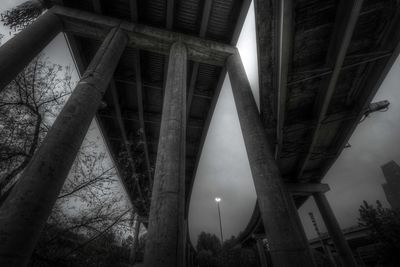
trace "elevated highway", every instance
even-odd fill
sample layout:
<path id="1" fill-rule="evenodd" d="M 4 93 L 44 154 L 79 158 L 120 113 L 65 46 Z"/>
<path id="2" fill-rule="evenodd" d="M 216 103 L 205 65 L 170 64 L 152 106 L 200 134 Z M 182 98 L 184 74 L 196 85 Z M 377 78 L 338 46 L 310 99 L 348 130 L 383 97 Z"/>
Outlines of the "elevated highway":
<path id="1" fill-rule="evenodd" d="M 0 209 L 0 250 L 0 265 L 24 266 L 31 253 L 93 117 L 97 120 L 135 210 L 146 221 L 149 231 L 145 260 L 147 266 L 184 266 L 192 264 L 193 252 L 187 237 L 187 210 L 196 171 L 207 132 L 225 75 L 229 75 L 258 199 L 253 216 L 239 240 L 245 242 L 258 233 L 265 233 L 268 237 L 272 260 L 276 266 L 312 266 L 311 254 L 296 210 L 310 195 L 315 198 L 345 266 L 355 266 L 355 262 L 332 211 L 324 195 L 328 187 L 319 183 L 340 154 L 357 125 L 368 110 L 372 99 L 400 51 L 400 8 L 397 0 L 255 0 L 255 16 L 258 54 L 260 97 L 260 113 L 257 108 L 236 45 L 251 0 L 153 0 L 149 1 L 129 0 L 108 1 L 102 0 L 39 0 L 48 10 L 31 25 L 0 48 L 0 91 L 58 32 L 64 32 L 81 76 L 80 82 L 29 166 Z"/>

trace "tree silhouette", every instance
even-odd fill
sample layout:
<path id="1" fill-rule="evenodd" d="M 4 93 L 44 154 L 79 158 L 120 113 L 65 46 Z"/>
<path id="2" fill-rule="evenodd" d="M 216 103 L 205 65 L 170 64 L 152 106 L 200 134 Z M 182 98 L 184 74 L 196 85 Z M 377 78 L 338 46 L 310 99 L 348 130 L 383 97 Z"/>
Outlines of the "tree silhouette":
<path id="1" fill-rule="evenodd" d="M 34 21 L 37 17 L 41 15 L 45 9 L 45 7 L 42 0 L 31 0 L 23 3 L 15 7 L 0 14 L 0 21 L 2 21 L 4 25 L 9 27 L 10 29 L 14 30 L 14 32 L 24 28 Z"/>
<path id="2" fill-rule="evenodd" d="M 0 196 L 7 192 L 16 181 L 17 177 L 29 163 L 32 158 L 34 153 L 42 141 L 52 123 L 67 99 L 71 92 L 72 85 L 70 68 L 52 63 L 46 58 L 40 55 L 31 62 L 0 94 L 0 139 L 2 142 L 0 144 Z"/>
<path id="3" fill-rule="evenodd" d="M 376 249 L 377 255 L 381 264 L 385 264 L 385 266 L 400 266 L 400 211 L 382 207 L 381 201 L 376 201 L 376 207 L 370 205 L 365 201 L 363 201 L 363 205 L 361 205 L 359 211 L 360 215 L 359 220 L 359 225 L 369 228 L 369 237 L 376 245 Z"/>

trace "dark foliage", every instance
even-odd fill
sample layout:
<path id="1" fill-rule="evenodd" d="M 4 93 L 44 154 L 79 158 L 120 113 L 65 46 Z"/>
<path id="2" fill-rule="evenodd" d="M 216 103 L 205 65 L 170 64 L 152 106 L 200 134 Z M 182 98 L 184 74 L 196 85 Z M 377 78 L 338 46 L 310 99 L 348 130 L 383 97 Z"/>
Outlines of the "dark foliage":
<path id="1" fill-rule="evenodd" d="M 220 250 L 221 248 L 221 243 L 217 236 L 213 234 L 202 232 L 201 232 L 198 238 L 197 244 L 196 247 L 197 251 L 202 251 L 202 250 L 210 252 L 212 256 L 216 256 Z"/>
<path id="2" fill-rule="evenodd" d="M 116 237 L 113 232 L 108 232 L 102 235 L 97 239 L 90 242 L 84 247 L 81 250 L 73 250 L 80 245 L 88 242 L 88 237 L 83 234 L 78 234 L 72 231 L 66 231 L 58 226 L 54 225 L 49 225 L 45 228 L 47 229 L 42 235 L 29 264 L 30 267 L 76 266 L 77 267 L 105 267 L 112 266 L 121 267 L 128 266 L 129 260 L 130 247 L 119 245 Z M 49 240 L 55 235 L 57 235 L 57 239 L 50 243 Z"/>
<path id="3" fill-rule="evenodd" d="M 0 14 L 0 19 L 4 25 L 15 31 L 17 31 L 24 28 L 34 21 L 36 18 L 42 14 L 45 8 L 41 0 L 31 0 L 25 2 L 10 10 L 8 10 Z"/>
<path id="4" fill-rule="evenodd" d="M 370 231 L 369 236 L 376 245 L 377 256 L 378 256 L 380 263 L 386 266 L 400 266 L 400 211 L 387 208 L 384 208 L 378 200 L 375 207 L 364 201 L 363 205 L 361 205 L 359 210 L 360 214 L 359 221 L 360 226 L 367 227 Z"/>
<path id="5" fill-rule="evenodd" d="M 213 234 L 203 232 L 200 233 L 196 247 L 197 251 L 197 255 L 196 259 L 199 267 L 255 267 L 259 264 L 257 256 L 258 257 L 256 249 L 251 247 L 247 248 L 235 247 L 236 243 L 236 238 L 233 236 L 222 244 L 222 247 L 219 238 Z"/>

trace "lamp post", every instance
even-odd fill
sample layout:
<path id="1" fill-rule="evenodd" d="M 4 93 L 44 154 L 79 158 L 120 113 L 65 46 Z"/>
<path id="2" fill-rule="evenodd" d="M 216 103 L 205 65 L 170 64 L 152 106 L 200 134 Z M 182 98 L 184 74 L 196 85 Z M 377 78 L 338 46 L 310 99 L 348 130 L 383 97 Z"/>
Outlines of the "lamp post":
<path id="1" fill-rule="evenodd" d="M 221 198 L 220 197 L 216 197 L 215 200 L 217 203 L 219 217 L 220 231 L 221 239 L 221 243 L 222 245 L 224 241 L 223 240 L 222 226 L 221 219 L 220 208 L 219 204 L 221 200 Z"/>

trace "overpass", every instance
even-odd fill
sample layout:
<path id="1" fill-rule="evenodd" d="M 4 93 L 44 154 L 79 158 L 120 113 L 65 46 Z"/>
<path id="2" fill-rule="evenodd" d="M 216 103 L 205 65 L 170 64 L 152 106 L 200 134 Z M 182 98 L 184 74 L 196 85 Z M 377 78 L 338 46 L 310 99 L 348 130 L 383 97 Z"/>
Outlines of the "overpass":
<path id="1" fill-rule="evenodd" d="M 258 221 L 268 236 L 272 260 L 275 266 L 313 266 L 311 255 L 296 209 L 312 194 L 325 216 L 346 266 L 355 266 L 354 261 L 324 195 L 320 181 L 346 145 L 349 138 L 366 111 L 374 95 L 399 53 L 399 11 L 397 1 L 327 0 L 255 0 L 260 92 L 260 114 L 257 109 L 240 57 L 235 46 L 250 4 L 250 0 L 206 0 L 200 1 L 178 0 L 121 0 L 115 1 L 93 0 L 44 0 L 38 2 L 47 10 L 31 25 L 0 48 L 0 90 L 10 82 L 18 72 L 60 32 L 64 32 L 81 76 L 80 81 L 31 163 L 0 209 L 0 266 L 24 266 L 28 260 L 92 119 L 97 119 L 132 203 L 140 217 L 147 218 L 148 236 L 145 258 L 145 266 L 190 266 L 194 250 L 188 249 L 187 216 L 191 190 L 204 141 L 225 75 L 228 71 L 259 203 L 251 222 Z M 249 225 L 249 234 L 255 230 Z"/>

